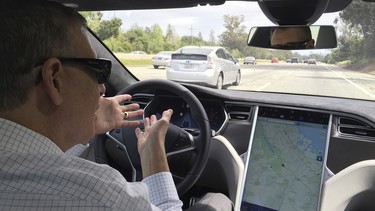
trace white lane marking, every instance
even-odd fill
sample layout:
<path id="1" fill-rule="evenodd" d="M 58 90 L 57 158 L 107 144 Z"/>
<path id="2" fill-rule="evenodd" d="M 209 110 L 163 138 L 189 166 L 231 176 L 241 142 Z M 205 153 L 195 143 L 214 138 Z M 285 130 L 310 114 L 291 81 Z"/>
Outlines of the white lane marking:
<path id="1" fill-rule="evenodd" d="M 366 90 L 362 87 L 359 85 L 348 79 L 340 73 L 332 69 L 325 65 L 326 68 L 331 71 L 335 73 L 348 82 L 357 88 L 361 91 L 363 92 L 372 98 L 375 99 L 375 95 L 371 94 L 370 92 Z"/>
<path id="2" fill-rule="evenodd" d="M 259 87 L 256 89 L 254 90 L 257 91 L 262 91 L 262 90 L 270 85 L 271 85 L 270 81 L 269 83 L 262 85 L 264 86 Z"/>
<path id="3" fill-rule="evenodd" d="M 272 84 L 271 82 L 265 84 L 264 85 L 259 87 L 256 89 L 254 90 L 257 91 L 261 91 Z M 276 81 L 278 81 L 282 78 L 288 77 L 288 76 L 292 74 L 292 72 L 289 72 L 289 73 L 283 76 Z"/>

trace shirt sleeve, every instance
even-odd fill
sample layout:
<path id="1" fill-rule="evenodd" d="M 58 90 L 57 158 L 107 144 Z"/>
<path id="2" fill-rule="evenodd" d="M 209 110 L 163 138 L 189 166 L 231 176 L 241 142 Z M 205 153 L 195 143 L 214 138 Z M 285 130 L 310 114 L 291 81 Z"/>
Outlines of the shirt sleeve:
<path id="1" fill-rule="evenodd" d="M 150 201 L 153 206 L 153 210 L 174 211 L 181 211 L 183 203 L 179 198 L 172 176 L 170 172 L 161 172 L 150 176 L 143 179 L 143 182 L 148 186 L 149 192 Z"/>

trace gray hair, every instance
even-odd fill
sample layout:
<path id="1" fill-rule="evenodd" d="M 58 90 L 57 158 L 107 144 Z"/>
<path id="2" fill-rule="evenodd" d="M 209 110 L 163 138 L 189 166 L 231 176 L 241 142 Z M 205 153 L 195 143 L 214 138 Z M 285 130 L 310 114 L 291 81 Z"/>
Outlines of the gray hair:
<path id="1" fill-rule="evenodd" d="M 36 65 L 42 64 L 45 59 L 52 57 L 62 57 L 71 55 L 73 50 L 71 41 L 74 33 L 78 30 L 84 30 L 87 26 L 84 18 L 76 11 L 59 3 L 47 1 L 35 0 L 9 0 L 0 3 L 0 84 L 0 111 L 5 111 L 14 109 L 25 103 L 28 98 L 29 92 L 36 84 L 40 74 Z"/>

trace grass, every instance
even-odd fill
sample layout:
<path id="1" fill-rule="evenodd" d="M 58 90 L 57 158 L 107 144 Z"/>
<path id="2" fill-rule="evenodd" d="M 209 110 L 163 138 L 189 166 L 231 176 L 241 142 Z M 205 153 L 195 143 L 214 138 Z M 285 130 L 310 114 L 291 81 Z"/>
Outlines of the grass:
<path id="1" fill-rule="evenodd" d="M 152 61 L 147 59 L 148 60 L 144 59 L 127 59 L 119 58 L 120 61 L 125 65 L 134 65 L 132 66 L 139 65 L 152 65 Z"/>
<path id="2" fill-rule="evenodd" d="M 268 59 L 269 60 L 265 59 L 257 59 L 257 61 L 256 59 L 257 63 L 269 63 L 272 61 Z"/>
<path id="3" fill-rule="evenodd" d="M 374 61 L 370 59 L 363 59 L 355 63 L 347 62 L 346 64 L 346 61 L 338 63 L 339 66 L 343 68 L 352 70 L 357 71 L 358 71 L 375 75 L 375 61 Z"/>
<path id="4" fill-rule="evenodd" d="M 116 57 L 118 57 L 121 62 L 125 65 L 152 65 L 152 56 L 154 55 L 138 55 L 122 53 L 115 53 Z"/>
<path id="5" fill-rule="evenodd" d="M 345 60 L 343 61 L 337 62 L 337 65 L 342 66 L 350 64 L 352 62 L 349 60 Z"/>

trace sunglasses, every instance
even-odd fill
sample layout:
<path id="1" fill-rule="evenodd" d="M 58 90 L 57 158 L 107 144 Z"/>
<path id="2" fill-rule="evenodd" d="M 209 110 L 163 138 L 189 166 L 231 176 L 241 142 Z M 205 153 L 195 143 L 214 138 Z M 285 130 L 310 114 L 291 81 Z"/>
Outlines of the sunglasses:
<path id="1" fill-rule="evenodd" d="M 57 59 L 59 59 L 62 64 L 67 63 L 79 65 L 81 65 L 87 68 L 88 70 L 93 72 L 99 84 L 103 84 L 107 82 L 111 73 L 111 69 L 112 65 L 111 61 L 107 59 L 103 59 L 83 58 L 65 58 L 57 57 Z M 41 62 L 34 66 L 35 67 L 39 66 L 44 64 L 45 59 L 43 62 Z M 37 84 L 38 82 L 40 80 L 37 80 Z"/>
<path id="2" fill-rule="evenodd" d="M 107 82 L 111 73 L 111 68 L 112 64 L 110 60 L 106 59 L 102 59 L 82 58 L 58 58 L 63 64 L 66 63 L 70 63 L 77 64 L 85 66 L 89 70 L 93 72 L 99 84 L 103 84 Z"/>
<path id="3" fill-rule="evenodd" d="M 298 49 L 305 49 L 307 45 L 311 40 L 312 39 L 301 42 L 292 43 L 288 43 L 284 45 L 273 45 L 270 47 L 277 49 L 291 49 L 289 50 Z"/>

